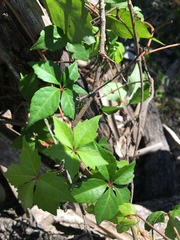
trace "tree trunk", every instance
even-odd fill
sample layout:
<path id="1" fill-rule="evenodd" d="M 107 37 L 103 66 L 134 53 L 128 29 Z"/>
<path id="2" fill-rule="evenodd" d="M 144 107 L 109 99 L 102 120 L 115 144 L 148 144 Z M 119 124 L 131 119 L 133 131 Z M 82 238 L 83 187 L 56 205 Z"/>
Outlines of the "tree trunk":
<path id="1" fill-rule="evenodd" d="M 174 184 L 175 168 L 174 170 L 175 163 L 174 158 L 170 151 L 169 146 L 165 137 L 162 126 L 157 109 L 153 101 L 149 105 L 147 115 L 144 131 L 144 136 L 141 143 L 142 147 L 146 146 L 147 147 L 157 143 L 162 143 L 161 149 L 155 152 L 152 152 L 140 157 L 139 160 L 137 160 L 135 184 L 135 194 L 134 201 L 141 201 L 159 198 L 170 196 L 173 194 L 174 188 Z"/>
<path id="2" fill-rule="evenodd" d="M 13 119 L 20 120 L 24 120 L 25 110 L 23 106 L 23 99 L 18 90 L 19 78 L 19 72 L 30 69 L 27 63 L 28 61 L 39 60 L 39 54 L 35 51 L 30 51 L 30 48 L 38 38 L 40 31 L 44 28 L 45 24 L 42 18 L 43 16 L 43 12 L 38 3 L 34 0 L 24 1 L 16 0 L 18 1 L 10 0 L 7 1 L 1 1 L 0 4 L 0 29 L 1 33 L 0 38 L 0 71 L 1 75 L 0 82 L 0 94 L 1 98 L 0 107 L 0 112 L 5 111 L 8 109 L 12 112 Z"/>

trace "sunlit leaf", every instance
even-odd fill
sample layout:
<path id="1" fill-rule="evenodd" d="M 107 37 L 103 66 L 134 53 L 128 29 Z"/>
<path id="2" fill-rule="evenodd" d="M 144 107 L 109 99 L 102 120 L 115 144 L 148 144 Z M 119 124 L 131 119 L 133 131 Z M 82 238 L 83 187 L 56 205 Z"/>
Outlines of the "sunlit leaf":
<path id="1" fill-rule="evenodd" d="M 76 93 L 81 94 L 87 95 L 88 94 L 86 90 L 78 85 L 76 84 L 74 84 L 73 87 L 73 89 Z"/>
<path id="2" fill-rule="evenodd" d="M 78 79 L 80 75 L 79 74 L 78 69 L 78 65 L 76 61 L 70 65 L 66 68 L 67 76 L 66 76 L 68 79 L 74 81 L 72 82 L 76 82 Z"/>
<path id="3" fill-rule="evenodd" d="M 118 202 L 116 197 L 112 189 L 110 187 L 98 200 L 95 206 L 94 211 L 96 218 L 97 224 L 99 224 L 104 220 L 108 220 L 114 217 L 118 210 Z"/>
<path id="4" fill-rule="evenodd" d="M 114 183 L 121 185 L 125 185 L 130 183 L 131 182 L 132 182 L 134 176 L 134 172 L 135 162 L 132 162 L 132 163 L 123 167 L 118 170 L 117 171 L 115 174 L 114 179 Z"/>
<path id="5" fill-rule="evenodd" d="M 58 145 L 54 145 L 43 150 L 43 153 L 48 156 L 55 161 L 57 162 L 55 163 L 61 164 L 62 159 L 64 162 L 64 166 L 65 168 L 68 172 L 71 177 L 72 180 L 77 173 L 79 169 L 80 161 L 78 157 L 73 151 L 73 150 L 68 147 L 61 144 L 56 144 Z"/>
<path id="6" fill-rule="evenodd" d="M 115 44 L 111 45 L 109 51 L 110 51 L 109 56 L 112 60 L 113 60 L 118 64 L 123 60 L 125 51 L 124 47 L 122 43 L 116 41 Z"/>
<path id="7" fill-rule="evenodd" d="M 32 67 L 33 68 L 35 73 L 38 77 L 40 79 L 44 81 L 45 82 L 51 83 L 55 84 L 60 85 L 61 76 L 62 76 L 59 66 L 52 61 L 49 60 L 47 61 L 31 62 L 29 63 Z"/>
<path id="8" fill-rule="evenodd" d="M 123 186 L 124 187 L 120 186 L 114 185 L 114 190 L 115 190 L 119 206 L 120 205 L 124 203 L 128 203 L 130 200 L 130 192 L 128 188 Z"/>
<path id="9" fill-rule="evenodd" d="M 82 160 L 85 164 L 87 166 L 93 169 L 95 169 L 96 166 L 105 165 L 109 163 L 104 159 L 103 159 L 99 153 L 99 152 L 94 149 L 91 148 L 87 145 L 85 145 L 77 149 L 77 152 Z"/>
<path id="10" fill-rule="evenodd" d="M 59 141 L 62 144 L 71 148 L 73 147 L 73 134 L 71 129 L 67 124 L 67 123 L 61 121 L 57 118 L 54 115 L 53 119 L 54 125 L 54 132 L 56 137 Z"/>
<path id="11" fill-rule="evenodd" d="M 129 104 L 136 104 L 140 103 L 142 98 L 141 95 L 141 82 L 139 69 L 138 64 L 136 64 L 133 71 L 129 77 L 128 78 L 128 82 L 132 84 L 129 84 L 129 91 L 131 95 L 130 94 L 129 100 Z M 143 83 L 144 90 L 144 94 L 143 98 L 144 102 L 150 95 L 150 86 L 149 82 L 144 82 L 146 83 Z M 143 73 L 143 75 L 143 80 L 145 77 Z"/>
<path id="12" fill-rule="evenodd" d="M 136 89 L 136 93 L 135 91 L 129 100 L 129 104 L 136 104 L 140 103 L 142 98 L 141 95 L 141 88 L 137 88 L 139 89 Z M 142 92 L 144 92 L 143 101 L 147 100 L 150 96 L 150 85 L 149 83 L 145 83 L 143 87 L 144 87 L 144 91 Z"/>
<path id="13" fill-rule="evenodd" d="M 165 212 L 163 211 L 158 211 L 154 212 L 147 217 L 146 221 L 152 225 L 154 226 L 156 223 L 165 222 Z M 145 224 L 145 228 L 148 232 L 149 230 L 150 232 L 151 228 L 146 222 Z"/>
<path id="14" fill-rule="evenodd" d="M 77 188 L 74 188 L 72 193 L 74 197 L 78 202 L 79 203 L 91 203 L 96 201 L 104 192 L 107 186 L 107 183 L 99 179 L 97 179 L 91 178 L 84 182 L 80 184 L 81 185 Z"/>
<path id="15" fill-rule="evenodd" d="M 66 116 L 72 119 L 74 119 L 75 111 L 75 105 L 73 93 L 70 89 L 66 89 L 62 92 L 61 101 L 61 106 L 62 110 Z"/>
<path id="16" fill-rule="evenodd" d="M 126 97 L 127 93 L 122 87 L 122 84 L 121 83 L 117 83 L 113 82 L 108 84 L 107 84 L 105 88 L 104 87 L 103 92 L 108 100 L 112 100 L 117 102 L 121 102 Z"/>
<path id="17" fill-rule="evenodd" d="M 107 16 L 107 24 L 108 28 L 112 30 L 115 34 L 123 38 L 128 39 L 132 39 L 134 35 L 133 30 L 131 18 L 129 10 L 124 8 L 125 9 L 120 9 L 119 14 L 118 12 L 118 17 L 116 17 L 116 10 L 110 12 L 111 14 Z M 139 39 L 142 38 L 151 38 L 152 36 L 148 29 L 147 25 L 142 21 L 140 17 L 135 17 L 135 22 L 137 35 Z"/>
<path id="18" fill-rule="evenodd" d="M 103 112 L 109 114 L 113 114 L 117 112 L 121 107 L 121 105 L 119 106 L 102 106 L 102 108 L 101 108 Z"/>
<path id="19" fill-rule="evenodd" d="M 69 52 L 72 56 L 74 59 L 79 60 L 88 61 L 89 57 L 89 55 L 84 46 L 83 45 L 78 43 L 79 44 L 72 44 L 68 43 L 67 46 Z"/>
<path id="20" fill-rule="evenodd" d="M 95 145 L 97 150 L 102 158 L 105 159 L 108 164 L 109 165 L 99 166 L 97 167 L 99 171 L 106 180 L 111 181 L 112 181 L 113 177 L 114 177 L 117 166 L 117 161 L 113 154 L 109 151 L 108 151 L 105 149 L 99 146 L 100 145 L 94 142 Z"/>
<path id="21" fill-rule="evenodd" d="M 40 88 L 34 95 L 31 102 L 30 109 L 30 113 L 29 126 L 40 120 L 52 115 L 57 109 L 59 104 L 60 98 L 60 91 L 58 88 L 49 86 L 51 87 L 48 87 Z"/>
<path id="22" fill-rule="evenodd" d="M 122 233 L 128 231 L 130 228 L 131 227 L 137 224 L 137 220 L 136 216 L 129 216 L 127 217 L 123 217 L 119 218 L 119 224 L 116 225 L 116 228 L 118 233 Z"/>
<path id="23" fill-rule="evenodd" d="M 98 123 L 101 116 L 97 116 L 95 117 L 94 117 L 89 120 L 87 119 L 83 122 L 79 122 L 75 128 L 74 129 L 74 146 L 76 149 L 80 146 L 86 145 L 87 144 L 93 141 L 97 136 Z"/>

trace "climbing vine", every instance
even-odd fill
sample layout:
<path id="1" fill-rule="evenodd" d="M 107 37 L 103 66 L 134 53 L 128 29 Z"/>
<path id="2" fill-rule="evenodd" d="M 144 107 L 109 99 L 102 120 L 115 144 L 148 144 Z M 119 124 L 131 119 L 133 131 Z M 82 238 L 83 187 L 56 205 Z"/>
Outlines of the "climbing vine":
<path id="1" fill-rule="evenodd" d="M 21 93 L 30 103 L 29 110 L 30 116 L 26 125 L 22 130 L 22 134 L 16 142 L 22 149 L 20 156 L 20 164 L 11 164 L 5 175 L 18 190 L 18 195 L 25 209 L 30 208 L 35 204 L 40 208 L 54 214 L 59 206 L 69 201 L 88 205 L 87 211 L 94 214 L 98 225 L 104 220 L 109 220 L 116 224 L 118 233 L 124 232 L 137 225 L 139 217 L 134 206 L 130 201 L 133 197 L 129 186 L 133 180 L 134 176 L 135 158 L 138 147 L 142 112 L 142 105 L 145 100 L 151 100 L 153 96 L 153 80 L 150 76 L 145 64 L 145 55 L 151 53 L 149 49 L 151 41 L 155 41 L 163 46 L 163 43 L 156 39 L 151 25 L 145 22 L 143 15 L 138 7 L 132 5 L 131 1 L 105 1 L 101 0 L 96 4 L 79 0 L 75 1 L 57 0 L 44 0 L 43 3 L 51 17 L 52 25 L 48 26 L 43 29 L 37 42 L 31 47 L 32 51 L 41 51 L 41 60 L 36 62 L 29 62 L 33 72 L 21 74 L 19 88 Z M 128 159 L 118 160 L 111 151 L 106 138 L 97 139 L 99 123 L 102 115 L 113 114 L 125 106 L 140 104 L 138 128 L 135 146 L 131 161 Z M 125 49 L 121 39 L 134 39 L 137 55 L 128 66 L 117 71 L 113 77 L 106 81 L 101 80 L 103 71 L 106 67 L 115 68 L 122 62 Z M 90 119 L 82 120 L 83 116 L 93 99 L 97 97 L 100 90 L 106 99 L 113 102 L 113 106 L 101 105 L 101 114 Z M 84 61 L 94 66 L 94 82 L 86 88 L 79 84 L 79 80 L 83 77 L 79 69 L 79 60 Z M 169 213 L 169 220 L 166 230 L 167 237 L 160 233 L 164 237 L 174 239 L 178 236 L 177 232 L 179 227 L 179 221 L 176 217 L 180 215 L 179 205 Z M 46 58 L 46 51 L 58 51 L 68 51 L 70 59 L 63 71 L 59 68 L 59 63 Z M 150 226 L 160 222 L 165 221 L 165 212 L 156 212 L 149 216 L 146 222 L 146 229 L 150 231 Z M 41 155 L 45 155 L 54 161 L 54 168 L 42 173 Z M 128 68 L 134 64 L 132 72 L 123 83 L 116 80 Z M 141 49 L 139 43 L 141 39 L 147 39 L 147 49 Z M 143 63 L 146 69 L 143 70 Z"/>

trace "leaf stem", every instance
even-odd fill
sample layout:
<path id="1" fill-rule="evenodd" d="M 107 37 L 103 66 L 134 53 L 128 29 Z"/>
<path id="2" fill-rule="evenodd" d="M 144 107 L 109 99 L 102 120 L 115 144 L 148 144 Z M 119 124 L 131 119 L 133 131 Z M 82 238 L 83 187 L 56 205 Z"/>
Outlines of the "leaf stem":
<path id="1" fill-rule="evenodd" d="M 85 230 L 88 234 L 90 238 L 90 240 L 93 240 L 93 237 L 89 226 L 86 218 L 86 213 L 82 204 L 79 204 L 80 209 L 83 217 Z"/>
<path id="2" fill-rule="evenodd" d="M 140 140 L 141 124 L 141 114 L 143 106 L 144 96 L 144 86 L 143 81 L 142 66 L 141 57 L 140 55 L 137 59 L 137 63 L 138 65 L 140 78 L 141 88 L 141 99 L 139 111 L 138 116 L 139 120 L 138 125 L 138 129 L 136 138 L 136 142 L 134 150 L 134 155 L 135 157 L 139 144 Z M 130 13 L 131 19 L 133 30 L 134 39 L 135 43 L 137 57 L 140 53 L 140 50 L 136 28 L 135 20 L 134 16 L 134 12 L 131 0 L 128 0 L 128 6 Z"/>
<path id="3" fill-rule="evenodd" d="M 57 146 L 58 143 L 54 136 L 54 135 L 50 127 L 48 120 L 46 118 L 44 119 L 45 125 L 46 125 L 51 136 L 53 140 L 54 144 L 56 144 Z"/>
<path id="4" fill-rule="evenodd" d="M 101 74 L 101 67 L 103 62 L 103 58 L 105 54 L 105 36 L 106 24 L 105 11 L 105 7 L 104 0 L 99 0 L 99 4 L 100 18 L 101 22 L 100 20 L 101 27 L 100 25 L 100 38 L 99 53 L 98 58 L 97 69 L 95 75 L 94 84 L 93 89 L 99 88 L 98 87 Z M 95 94 L 97 92 L 93 92 L 95 93 L 91 95 L 89 95 L 89 99 L 86 102 L 84 106 L 78 114 L 75 119 L 73 123 L 73 126 L 74 128 L 83 116 L 89 107 L 94 98 L 93 98 Z"/>
<path id="5" fill-rule="evenodd" d="M 166 240 L 171 240 L 167 237 L 152 225 L 142 217 L 138 214 L 136 212 L 136 216 L 139 217 L 142 221 L 148 225 L 161 236 Z"/>

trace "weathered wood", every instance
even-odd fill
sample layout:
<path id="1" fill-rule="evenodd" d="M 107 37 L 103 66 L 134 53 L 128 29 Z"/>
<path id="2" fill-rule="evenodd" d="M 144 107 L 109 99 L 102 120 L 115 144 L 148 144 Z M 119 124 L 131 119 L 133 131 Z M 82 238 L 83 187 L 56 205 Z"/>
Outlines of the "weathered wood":
<path id="1" fill-rule="evenodd" d="M 162 148 L 156 152 L 150 153 L 144 156 L 140 157 L 137 161 L 136 171 L 135 186 L 135 201 L 141 201 L 169 196 L 173 195 L 174 188 L 175 164 L 174 159 L 170 151 L 169 146 L 165 137 L 162 126 L 157 109 L 154 103 L 151 102 L 148 109 L 147 117 L 145 126 L 144 131 L 144 136 L 143 140 L 141 144 L 148 146 L 161 142 L 162 144 Z"/>
<path id="2" fill-rule="evenodd" d="M 39 59 L 37 53 L 33 51 L 30 51 L 30 47 L 34 44 L 38 37 L 40 32 L 48 22 L 51 23 L 47 15 L 45 18 L 41 17 L 45 14 L 41 8 L 37 1 L 32 0 L 28 1 L 27 0 L 23 1 L 17 0 L 18 1 L 8 0 L 9 1 L 0 2 L 0 8 L 2 13 L 0 16 L 0 28 L 1 32 L 0 39 L 0 56 L 1 62 L 5 63 L 17 79 L 19 76 L 19 70 L 22 70 L 22 66 L 27 65 L 27 61 L 35 59 Z M 47 19 L 46 21 L 43 19 Z"/>
<path id="3" fill-rule="evenodd" d="M 43 11 L 40 6 L 36 1 L 32 0 L 28 1 L 28 0 L 23 1 L 17 0 L 18 1 L 9 0 L 7 1 L 0 1 L 0 13 L 1 11 L 0 20 L 0 71 L 1 75 L 0 82 L 0 112 L 5 110 L 10 109 L 12 113 L 14 119 L 22 120 L 25 121 L 25 110 L 23 106 L 23 98 L 19 92 L 18 88 L 19 80 L 19 73 L 24 70 L 29 70 L 30 68 L 27 62 L 35 60 L 39 60 L 40 56 L 36 51 L 30 51 L 30 48 L 38 37 L 41 30 L 44 28 L 45 24 L 44 19 L 41 19 L 44 15 Z M 47 15 L 47 22 L 49 19 Z"/>

